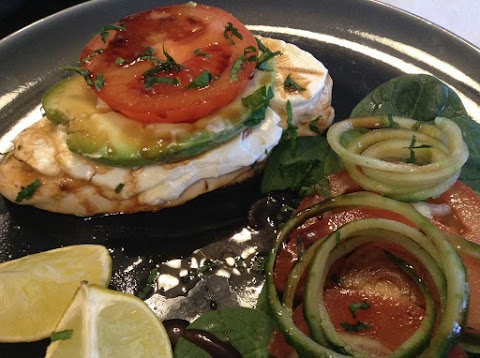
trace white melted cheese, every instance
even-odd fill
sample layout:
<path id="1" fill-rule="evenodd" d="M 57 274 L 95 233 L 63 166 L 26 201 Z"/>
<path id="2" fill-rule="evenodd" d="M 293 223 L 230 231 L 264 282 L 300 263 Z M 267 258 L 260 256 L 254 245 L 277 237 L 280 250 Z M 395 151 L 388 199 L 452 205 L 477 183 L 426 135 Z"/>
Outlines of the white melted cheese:
<path id="1" fill-rule="evenodd" d="M 275 86 L 276 90 L 274 98 L 271 100 L 270 105 L 277 113 L 284 113 L 288 101 L 290 101 L 292 108 L 293 120 L 293 124 L 297 125 L 302 121 L 315 119 L 319 114 L 319 109 L 316 105 L 322 93 L 327 78 L 328 72 L 327 68 L 317 59 L 310 53 L 301 49 L 295 45 L 281 40 L 259 37 L 263 44 L 273 52 L 280 51 L 282 54 L 276 57 L 276 73 Z M 284 83 L 289 75 L 300 87 L 305 89 L 301 91 L 290 91 L 284 88 Z M 286 127 L 285 117 L 282 126 Z"/>

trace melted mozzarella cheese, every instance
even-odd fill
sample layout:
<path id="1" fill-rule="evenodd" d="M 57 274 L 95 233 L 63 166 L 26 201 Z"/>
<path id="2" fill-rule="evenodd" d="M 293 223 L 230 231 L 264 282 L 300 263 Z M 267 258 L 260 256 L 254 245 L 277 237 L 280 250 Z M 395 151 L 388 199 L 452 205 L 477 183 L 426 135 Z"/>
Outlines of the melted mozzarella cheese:
<path id="1" fill-rule="evenodd" d="M 301 49 L 295 45 L 281 40 L 276 39 L 259 37 L 263 44 L 273 52 L 280 51 L 282 54 L 276 57 L 276 62 L 275 97 L 271 100 L 270 105 L 282 118 L 282 126 L 286 129 L 286 105 L 289 100 L 291 104 L 293 117 L 293 124 L 297 126 L 300 135 L 312 135 L 316 134 L 309 130 L 308 125 L 310 122 L 320 116 L 328 116 L 321 119 L 327 123 L 323 127 L 330 125 L 333 118 L 333 110 L 330 106 L 330 98 L 328 98 L 328 105 L 329 113 L 326 115 L 323 102 L 325 94 L 324 91 L 329 80 L 328 70 L 323 64 L 310 53 Z M 289 90 L 284 86 L 285 81 L 289 75 L 303 90 L 299 91 Z"/>

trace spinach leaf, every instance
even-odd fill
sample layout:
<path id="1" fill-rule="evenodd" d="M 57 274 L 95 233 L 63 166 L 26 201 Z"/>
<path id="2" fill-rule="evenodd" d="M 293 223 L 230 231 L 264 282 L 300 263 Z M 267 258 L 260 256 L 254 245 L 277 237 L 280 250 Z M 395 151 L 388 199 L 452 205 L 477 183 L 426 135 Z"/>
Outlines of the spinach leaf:
<path id="1" fill-rule="evenodd" d="M 351 113 L 351 117 L 356 117 L 376 115 L 385 115 L 390 114 L 403 117 L 412 118 L 421 121 L 430 121 L 440 116 L 449 118 L 460 117 L 466 117 L 467 113 L 459 97 L 452 89 L 436 78 L 425 74 L 407 74 L 395 78 L 379 86 L 358 103 Z"/>
<path id="2" fill-rule="evenodd" d="M 240 352 L 242 356 L 247 358 L 268 357 L 268 348 L 270 339 L 274 329 L 274 322 L 268 315 L 261 311 L 242 307 L 232 307 L 218 311 L 211 311 L 206 313 L 189 325 L 187 329 L 192 328 L 204 330 L 214 334 L 219 338 L 225 341 L 229 340 L 232 345 Z M 200 348 L 185 339 L 180 338 L 175 347 L 174 353 L 174 357 L 191 358 L 203 357 L 207 358 L 211 356 Z"/>
<path id="3" fill-rule="evenodd" d="M 296 138 L 296 150 L 292 151 L 291 144 L 289 140 L 282 142 L 274 148 L 268 160 L 265 168 L 261 186 L 262 193 L 265 193 L 280 190 L 285 190 L 300 191 L 303 196 L 312 193 L 318 183 L 323 183 L 326 176 L 336 171 L 340 170 L 343 166 L 342 162 L 329 146 L 325 136 L 314 136 L 312 137 L 300 137 Z"/>
<path id="4" fill-rule="evenodd" d="M 356 117 L 376 115 L 391 115 L 411 118 L 421 121 L 430 121 L 439 116 L 448 118 L 456 122 L 462 130 L 464 139 L 470 153 L 469 158 L 463 168 L 459 179 L 480 194 L 480 137 L 480 124 L 472 120 L 468 115 L 457 93 L 437 78 L 423 74 L 407 74 L 395 78 L 379 86 L 358 103 L 351 113 L 351 117 Z"/>

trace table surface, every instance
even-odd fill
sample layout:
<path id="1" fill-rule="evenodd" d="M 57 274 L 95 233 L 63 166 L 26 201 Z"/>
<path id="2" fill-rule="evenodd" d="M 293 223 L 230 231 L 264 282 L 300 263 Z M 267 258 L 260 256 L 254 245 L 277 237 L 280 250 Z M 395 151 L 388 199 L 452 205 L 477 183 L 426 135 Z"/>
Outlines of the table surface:
<path id="1" fill-rule="evenodd" d="M 382 0 L 382 2 L 398 7 L 428 20 L 465 39 L 480 48 L 480 33 L 477 26 L 480 22 L 480 2 L 474 0 Z M 46 0 L 33 2 L 26 0 L 2 0 L 0 3 L 0 38 L 5 36 L 37 20 L 70 6 L 86 1 L 87 0 Z M 358 0 L 361 1 L 370 1 L 368 0 Z"/>

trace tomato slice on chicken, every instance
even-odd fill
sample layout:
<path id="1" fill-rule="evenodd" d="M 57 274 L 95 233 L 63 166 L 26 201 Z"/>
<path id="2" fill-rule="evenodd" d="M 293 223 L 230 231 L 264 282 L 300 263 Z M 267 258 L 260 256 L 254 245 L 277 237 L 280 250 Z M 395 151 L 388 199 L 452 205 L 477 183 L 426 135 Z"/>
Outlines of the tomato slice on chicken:
<path id="1" fill-rule="evenodd" d="M 88 73 L 88 81 L 99 97 L 113 109 L 134 120 L 145 122 L 192 122 L 205 116 L 228 104 L 240 94 L 252 77 L 255 66 L 256 40 L 241 22 L 226 11 L 214 7 L 190 3 L 154 9 L 134 14 L 121 19 L 117 24 L 107 26 L 87 44 L 81 55 L 81 65 Z"/>

